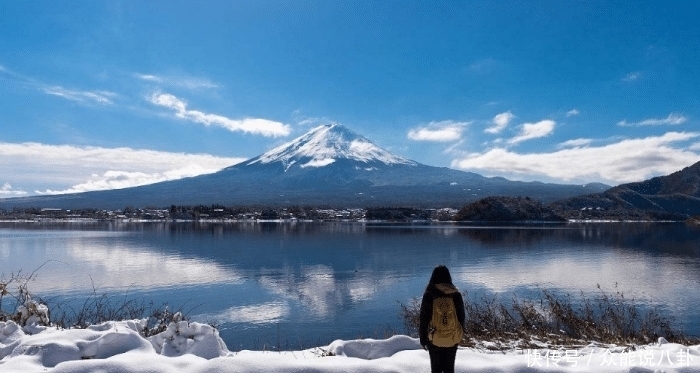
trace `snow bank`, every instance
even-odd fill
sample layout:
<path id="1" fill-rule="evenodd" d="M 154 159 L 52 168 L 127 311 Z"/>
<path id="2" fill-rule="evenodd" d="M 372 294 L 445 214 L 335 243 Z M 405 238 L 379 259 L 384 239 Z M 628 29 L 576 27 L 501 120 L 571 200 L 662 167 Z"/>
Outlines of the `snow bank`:
<path id="1" fill-rule="evenodd" d="M 413 350 L 422 349 L 422 347 L 417 339 L 406 336 L 398 335 L 385 340 L 379 340 L 369 339 L 348 341 L 336 340 L 328 346 L 328 351 L 334 355 L 370 360 L 389 357 L 403 350 Z"/>
<path id="2" fill-rule="evenodd" d="M 252 373 L 285 372 L 290 373 L 313 372 L 394 373 L 429 372 L 429 358 L 416 339 L 405 336 L 397 336 L 384 340 L 369 339 L 346 341 L 338 340 L 325 347 L 299 351 L 277 352 L 249 351 L 229 352 L 216 330 L 208 325 L 181 321 L 170 324 L 164 332 L 146 339 L 139 332 L 145 325 L 143 321 L 135 321 L 109 322 L 83 329 L 60 330 L 53 328 L 45 328 L 33 334 L 13 322 L 0 323 L 0 372 L 7 373 L 33 372 L 72 373 L 104 372 L 137 373 L 195 372 Z M 662 341 L 631 350 L 620 347 L 603 348 L 592 345 L 576 350 L 539 350 L 500 352 L 459 349 L 457 357 L 456 370 L 462 372 L 468 371 L 513 373 L 568 372 L 683 373 L 700 372 L 700 346 L 689 347 Z"/>
<path id="3" fill-rule="evenodd" d="M 76 329 L 60 330 L 53 328 L 46 328 L 35 334 L 28 334 L 14 322 L 10 321 L 0 324 L 0 372 L 23 372 L 43 370 L 39 368 L 52 368 L 65 362 L 93 359 L 106 359 L 119 354 L 139 352 L 155 352 L 150 342 L 137 332 L 142 328 L 139 321 L 113 322 L 102 324 L 84 329 Z"/>
<path id="4" fill-rule="evenodd" d="M 20 316 L 20 324 L 24 326 L 23 329 L 32 334 L 37 333 L 45 329 L 45 325 L 49 325 L 49 311 L 48 306 L 32 300 L 29 297 L 24 304 L 18 307 L 18 312 Z"/>
<path id="5" fill-rule="evenodd" d="M 169 324 L 166 330 L 161 333 L 149 338 L 157 353 L 169 357 L 175 357 L 190 354 L 208 359 L 227 355 L 229 352 L 224 342 L 219 336 L 218 330 L 209 325 L 198 323 L 190 323 L 186 321 L 177 321 Z"/>

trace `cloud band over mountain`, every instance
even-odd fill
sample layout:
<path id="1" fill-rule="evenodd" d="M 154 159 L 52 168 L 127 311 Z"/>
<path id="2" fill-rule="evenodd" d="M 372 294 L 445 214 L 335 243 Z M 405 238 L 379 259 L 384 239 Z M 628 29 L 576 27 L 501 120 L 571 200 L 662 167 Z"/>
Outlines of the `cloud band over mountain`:
<path id="1" fill-rule="evenodd" d="M 681 147 L 677 144 L 700 138 L 700 132 L 669 132 L 663 135 L 628 139 L 602 146 L 589 146 L 590 140 L 581 139 L 566 144 L 575 147 L 562 149 L 553 152 L 529 153 L 518 153 L 502 148 L 496 148 L 480 153 L 473 153 L 452 162 L 452 167 L 460 169 L 521 178 L 526 175 L 529 179 L 545 177 L 557 180 L 586 182 L 599 181 L 616 184 L 643 180 L 652 176 L 667 174 L 697 162 L 700 155 L 688 148 Z"/>
<path id="2" fill-rule="evenodd" d="M 176 153 L 141 149 L 62 145 L 52 145 L 36 143 L 0 143 L 0 174 L 5 177 L 0 182 L 4 184 L 0 197 L 22 196 L 28 193 L 47 194 L 56 194 L 122 188 L 148 184 L 160 181 L 171 180 L 214 172 L 220 169 L 240 162 L 244 158 L 220 157 L 204 154 Z M 44 186 L 41 190 L 24 190 L 25 186 L 30 187 L 36 185 Z M 33 170 L 29 173 L 16 173 L 17 169 Z"/>

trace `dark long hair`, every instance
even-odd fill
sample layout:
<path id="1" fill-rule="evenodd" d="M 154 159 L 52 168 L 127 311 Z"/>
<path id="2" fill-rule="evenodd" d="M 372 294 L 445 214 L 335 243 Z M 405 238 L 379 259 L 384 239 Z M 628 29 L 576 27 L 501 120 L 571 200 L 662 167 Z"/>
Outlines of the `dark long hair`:
<path id="1" fill-rule="evenodd" d="M 426 290 L 437 284 L 446 283 L 452 285 L 452 281 L 450 273 L 448 269 L 445 265 L 438 265 L 433 271 L 430 279 L 426 288 Z"/>

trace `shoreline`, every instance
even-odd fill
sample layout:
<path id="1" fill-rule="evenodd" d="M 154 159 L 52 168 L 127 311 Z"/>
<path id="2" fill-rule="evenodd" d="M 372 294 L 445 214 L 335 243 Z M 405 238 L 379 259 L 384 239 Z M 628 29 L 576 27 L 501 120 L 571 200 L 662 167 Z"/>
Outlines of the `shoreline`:
<path id="1" fill-rule="evenodd" d="M 684 223 L 688 221 L 678 220 L 652 220 L 612 219 L 569 219 L 565 221 L 538 221 L 534 220 L 516 221 L 502 221 L 468 220 L 463 221 L 453 220 L 419 220 L 403 221 L 368 219 L 286 219 L 155 219 L 121 218 L 108 219 L 94 218 L 38 218 L 34 219 L 0 219 L 0 224 L 7 223 L 104 223 L 112 222 L 125 223 L 206 223 L 210 224 L 223 223 L 276 223 L 280 224 L 309 223 L 343 223 L 374 224 L 488 224 L 517 224 L 526 225 L 539 224 L 564 225 L 568 224 L 611 223 Z"/>

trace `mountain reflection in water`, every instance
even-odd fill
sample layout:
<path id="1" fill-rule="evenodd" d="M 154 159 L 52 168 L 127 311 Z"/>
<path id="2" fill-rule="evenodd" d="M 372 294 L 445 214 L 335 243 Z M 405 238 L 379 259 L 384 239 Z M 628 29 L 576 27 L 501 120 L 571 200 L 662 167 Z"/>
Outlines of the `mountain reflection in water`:
<path id="1" fill-rule="evenodd" d="M 541 287 L 572 294 L 596 294 L 598 283 L 604 291 L 619 291 L 645 305 L 662 307 L 690 328 L 700 326 L 700 229 L 682 224 L 620 223 L 594 224 L 488 225 L 357 223 L 106 223 L 0 224 L 0 259 L 4 276 L 22 270 L 25 274 L 41 266 L 29 288 L 38 293 L 79 300 L 92 293 L 94 287 L 100 292 L 164 302 L 188 311 L 192 318 L 219 324 L 224 338 L 232 349 L 284 338 L 305 343 L 328 342 L 336 338 L 379 337 L 386 327 L 402 332 L 397 304 L 421 295 L 434 265 L 445 264 L 450 268 L 456 285 L 475 297 L 485 293 L 509 298 L 512 294 L 529 297 Z"/>

